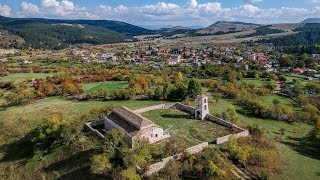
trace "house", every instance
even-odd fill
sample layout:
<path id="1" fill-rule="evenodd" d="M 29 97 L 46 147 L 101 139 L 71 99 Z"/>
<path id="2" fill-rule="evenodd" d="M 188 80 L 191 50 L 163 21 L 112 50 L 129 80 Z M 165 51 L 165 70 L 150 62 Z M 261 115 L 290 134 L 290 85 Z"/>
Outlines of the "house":
<path id="1" fill-rule="evenodd" d="M 265 61 L 269 60 L 269 57 L 267 56 L 258 56 L 258 61 Z"/>
<path id="2" fill-rule="evenodd" d="M 248 55 L 248 60 L 253 61 L 257 60 L 256 59 L 256 54 L 250 54 L 252 55 Z"/>
<path id="3" fill-rule="evenodd" d="M 304 72 L 305 71 L 300 68 L 296 68 L 292 71 L 295 73 L 303 74 Z"/>
<path id="4" fill-rule="evenodd" d="M 169 60 L 168 61 L 168 65 L 170 66 L 174 66 L 178 63 L 177 62 L 171 59 Z"/>
<path id="5" fill-rule="evenodd" d="M 236 61 L 236 63 L 239 63 L 243 61 L 244 59 L 244 58 L 240 56 L 236 56 L 234 57 Z"/>
<path id="6" fill-rule="evenodd" d="M 170 59 L 176 61 L 177 63 L 181 62 L 181 55 L 172 55 Z"/>
<path id="7" fill-rule="evenodd" d="M 154 143 L 167 138 L 171 136 L 164 132 L 163 128 L 157 125 L 150 120 L 136 113 L 125 107 L 119 107 L 112 110 L 112 111 L 108 116 L 104 118 L 104 124 L 105 130 L 117 129 L 126 132 L 126 139 L 131 148 L 134 148 L 140 140 L 146 140 L 150 143 Z"/>

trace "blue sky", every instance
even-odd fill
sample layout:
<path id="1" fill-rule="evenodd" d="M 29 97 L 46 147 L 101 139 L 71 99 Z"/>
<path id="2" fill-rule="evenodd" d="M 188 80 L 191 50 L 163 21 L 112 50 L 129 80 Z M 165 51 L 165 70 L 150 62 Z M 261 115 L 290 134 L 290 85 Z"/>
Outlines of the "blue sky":
<path id="1" fill-rule="evenodd" d="M 15 17 L 39 17 L 48 18 L 71 19 L 103 19 L 124 21 L 133 24 L 145 26 L 163 26 L 170 25 L 193 26 L 197 25 L 202 26 L 207 26 L 219 20 L 240 21 L 267 24 L 271 23 L 298 22 L 311 17 L 320 17 L 320 0 L 161 0 L 163 1 L 155 0 L 0 0 L 0 15 Z"/>

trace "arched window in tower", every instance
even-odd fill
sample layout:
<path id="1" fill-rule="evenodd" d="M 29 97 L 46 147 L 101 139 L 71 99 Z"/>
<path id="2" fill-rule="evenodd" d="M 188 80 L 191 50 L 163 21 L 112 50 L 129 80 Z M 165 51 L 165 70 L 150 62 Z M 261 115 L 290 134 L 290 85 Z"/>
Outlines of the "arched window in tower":
<path id="1" fill-rule="evenodd" d="M 204 106 L 204 110 L 207 110 L 207 106 L 205 104 Z"/>
<path id="2" fill-rule="evenodd" d="M 206 103 L 206 101 L 208 100 L 204 99 L 204 103 Z"/>

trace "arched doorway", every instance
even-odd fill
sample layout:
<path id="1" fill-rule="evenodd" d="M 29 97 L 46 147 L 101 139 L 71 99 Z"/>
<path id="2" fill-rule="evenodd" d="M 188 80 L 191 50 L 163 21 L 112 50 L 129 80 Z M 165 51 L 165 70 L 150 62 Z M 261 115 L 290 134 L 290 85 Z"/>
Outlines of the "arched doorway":
<path id="1" fill-rule="evenodd" d="M 196 118 L 200 118 L 201 117 L 201 113 L 202 112 L 198 111 L 196 113 Z"/>

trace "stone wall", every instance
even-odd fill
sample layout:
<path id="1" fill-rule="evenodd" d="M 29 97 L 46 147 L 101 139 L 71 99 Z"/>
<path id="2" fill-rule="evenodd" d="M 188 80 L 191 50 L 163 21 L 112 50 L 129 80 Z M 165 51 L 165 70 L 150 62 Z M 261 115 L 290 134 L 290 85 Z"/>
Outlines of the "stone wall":
<path id="1" fill-rule="evenodd" d="M 189 106 L 185 105 L 181 103 L 176 103 L 173 107 L 181 111 L 183 111 L 191 114 L 195 114 L 195 108 L 193 108 Z"/>
<path id="2" fill-rule="evenodd" d="M 149 111 L 161 109 L 167 109 L 172 107 L 174 105 L 172 104 L 158 104 L 160 105 L 151 106 L 135 110 L 133 110 L 133 112 L 139 114 Z"/>
<path id="3" fill-rule="evenodd" d="M 224 120 L 220 118 L 216 117 L 212 115 L 207 115 L 205 119 L 207 120 L 223 126 L 230 128 L 239 128 L 237 125 L 233 124 L 230 122 Z"/>
<path id="4" fill-rule="evenodd" d="M 225 136 L 217 138 L 216 143 L 218 144 L 222 144 L 228 142 L 232 137 L 237 139 L 237 138 L 249 136 L 249 131 L 245 130 L 241 132 L 236 134 L 232 134 Z"/>
<path id="5" fill-rule="evenodd" d="M 160 171 L 172 160 L 182 158 L 180 157 L 184 154 L 183 153 L 179 153 L 169 157 L 162 159 L 162 161 L 154 164 L 150 165 L 149 170 L 144 173 L 143 176 L 146 177 L 151 176 L 151 175 Z M 204 142 L 206 143 L 198 144 L 198 145 L 187 148 L 186 151 L 187 152 L 190 154 L 195 154 L 199 153 L 204 150 L 204 149 L 208 147 L 208 142 Z"/>
<path id="6" fill-rule="evenodd" d="M 213 122 L 226 127 L 231 128 L 234 130 L 235 130 L 239 133 L 234 134 L 230 134 L 222 137 L 217 138 L 216 140 L 216 144 L 222 144 L 228 142 L 232 136 L 233 137 L 236 138 L 236 139 L 241 137 L 245 137 L 249 135 L 249 131 L 246 130 L 237 126 L 237 125 L 219 118 L 212 115 L 207 115 L 206 118 L 206 120 Z"/>
<path id="7" fill-rule="evenodd" d="M 103 139 L 105 138 L 105 136 L 97 130 L 92 127 L 103 124 L 103 121 L 97 121 L 95 122 L 89 122 L 84 124 L 84 129 L 87 131 L 92 133 L 98 137 L 98 138 Z"/>

